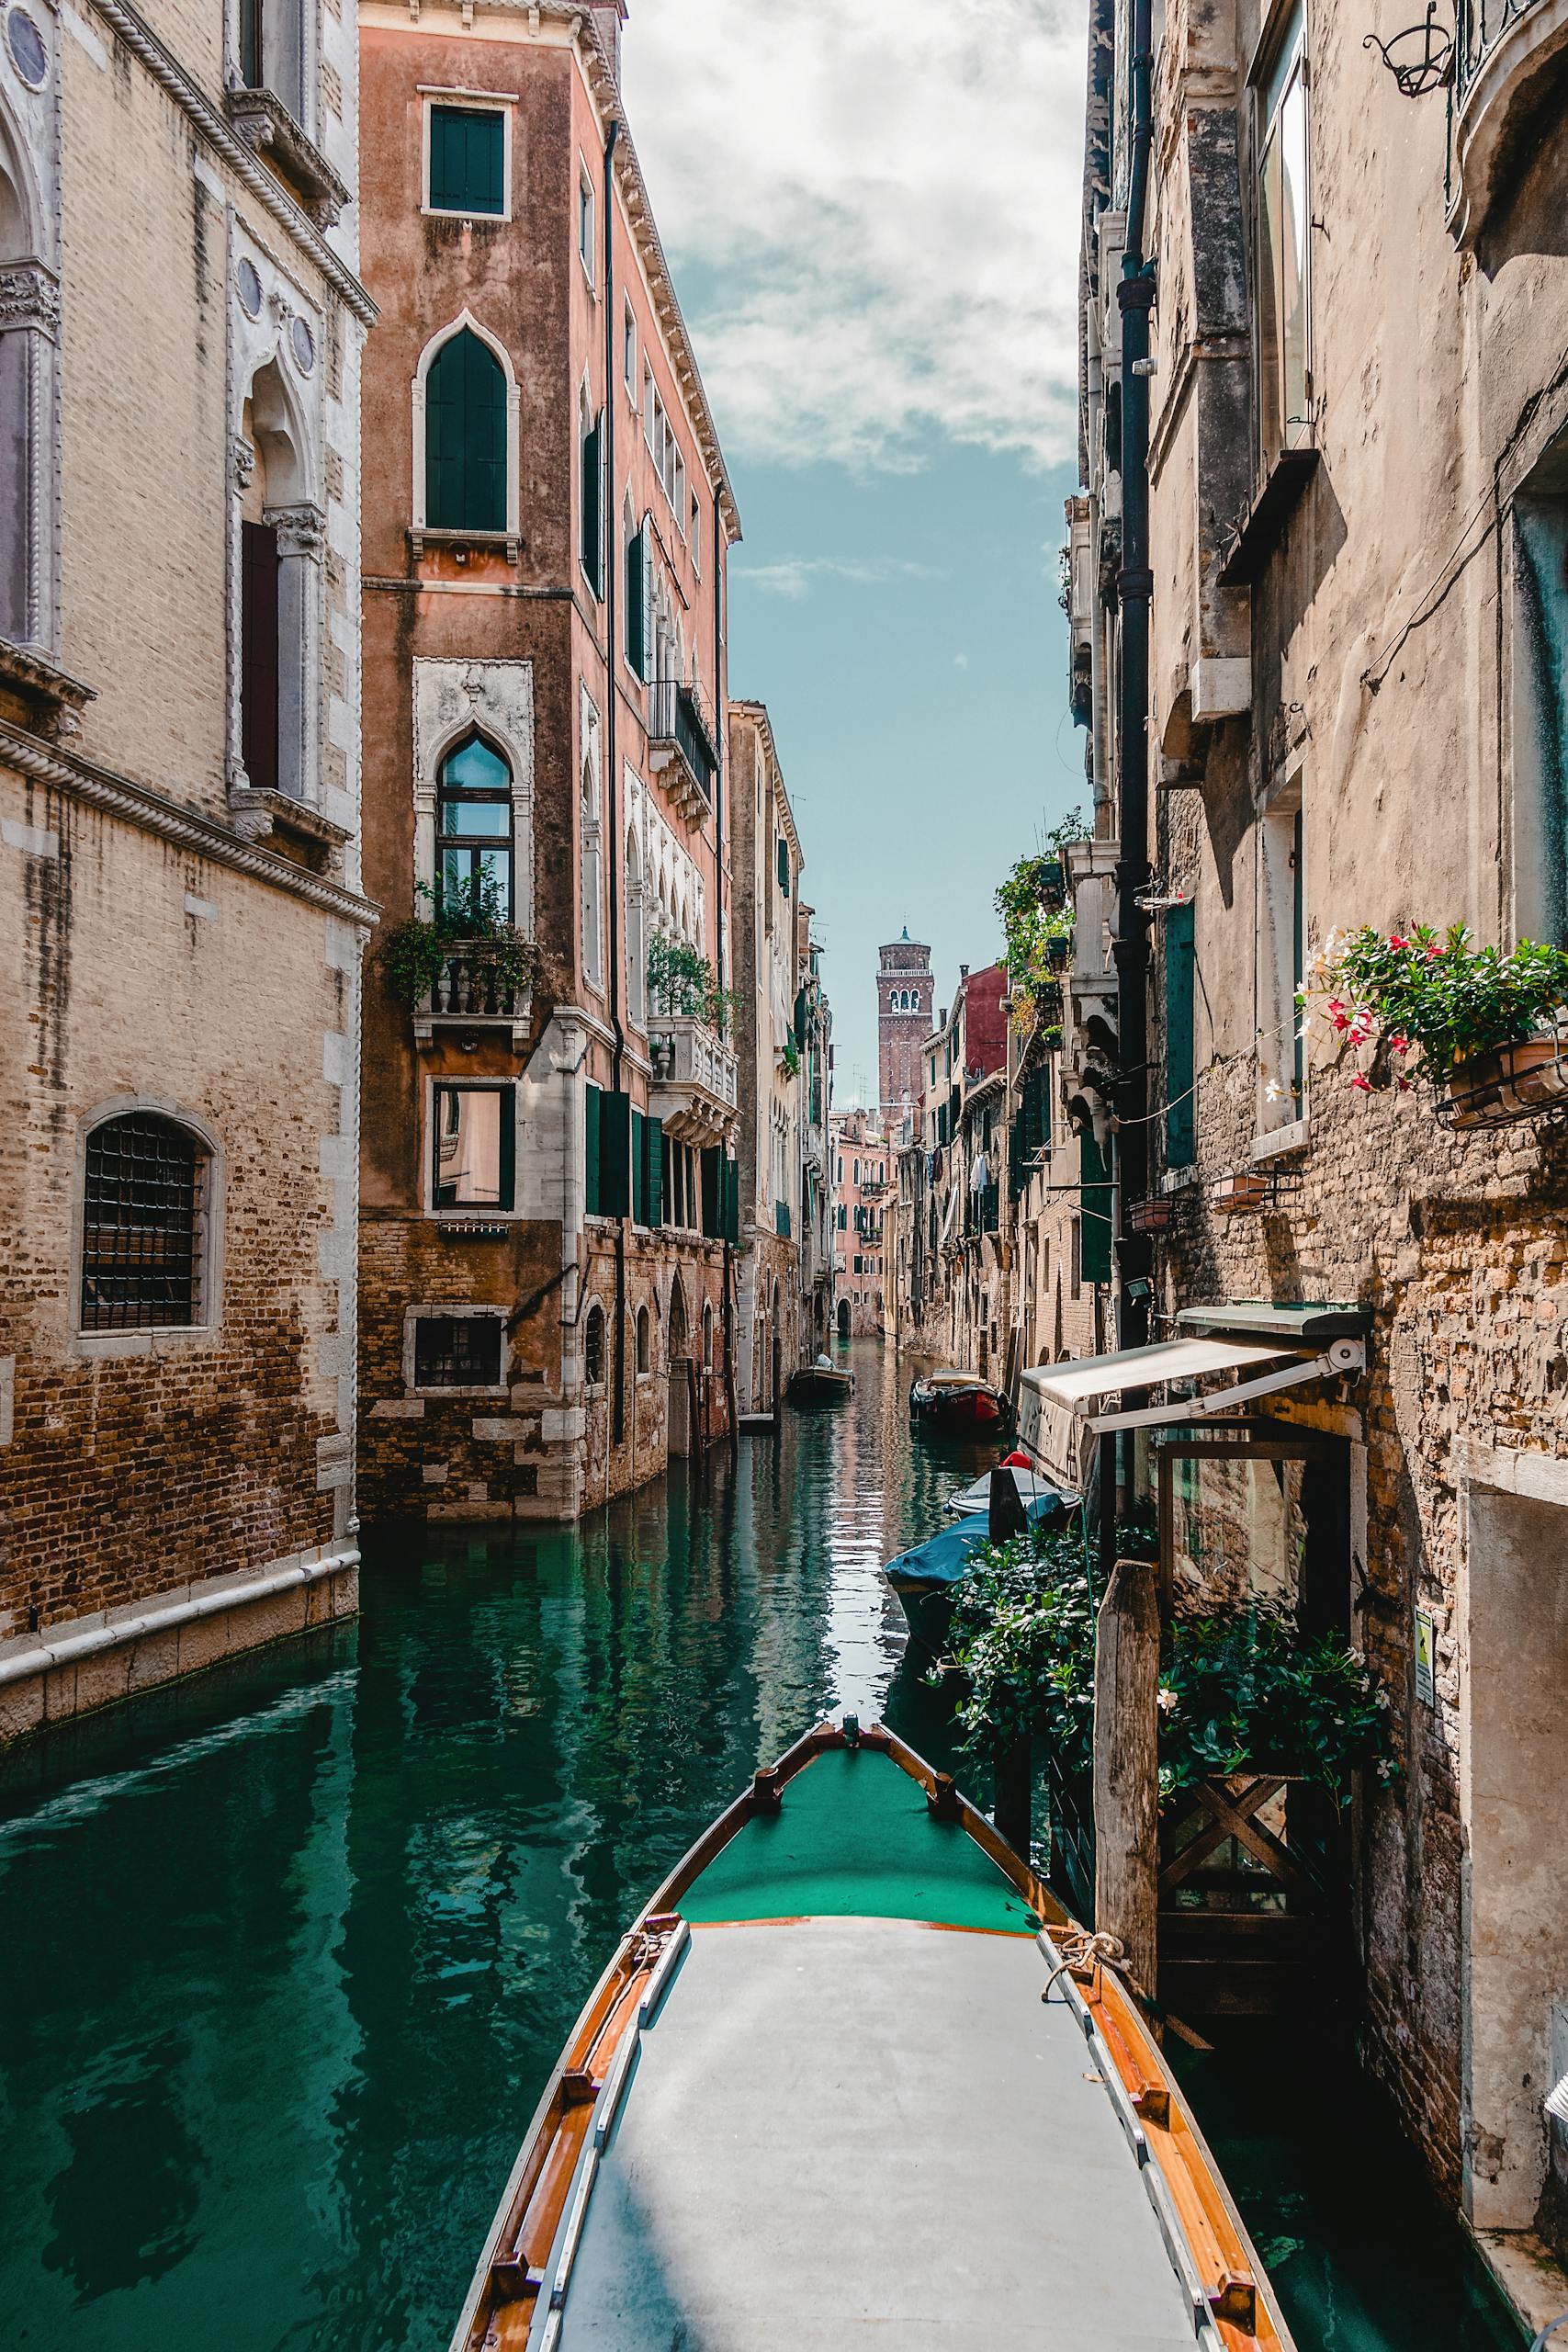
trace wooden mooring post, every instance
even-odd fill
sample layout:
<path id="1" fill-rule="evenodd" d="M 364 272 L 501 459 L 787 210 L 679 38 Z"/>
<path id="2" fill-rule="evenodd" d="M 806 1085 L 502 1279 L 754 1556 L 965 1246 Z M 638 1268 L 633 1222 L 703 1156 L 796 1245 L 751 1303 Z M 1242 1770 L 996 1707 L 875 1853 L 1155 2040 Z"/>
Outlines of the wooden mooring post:
<path id="1" fill-rule="evenodd" d="M 1160 1639 L 1157 1569 L 1153 1562 L 1116 1559 L 1097 1617 L 1094 1714 L 1093 1796 L 1095 1838 L 1095 1927 L 1120 1939 L 1131 1975 L 1151 1997 L 1156 1991 L 1159 1873 L 1157 1736 Z"/>

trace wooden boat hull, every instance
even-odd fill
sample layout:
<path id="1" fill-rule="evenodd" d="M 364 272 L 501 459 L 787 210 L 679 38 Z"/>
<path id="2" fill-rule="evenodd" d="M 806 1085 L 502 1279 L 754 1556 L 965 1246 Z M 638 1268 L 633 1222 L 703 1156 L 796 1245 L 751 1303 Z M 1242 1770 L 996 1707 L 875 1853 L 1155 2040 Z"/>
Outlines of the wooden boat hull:
<path id="1" fill-rule="evenodd" d="M 966 2348 L 1074 2341 L 1163 2352 L 1288 2352 L 1289 2341 L 1247 2239 L 1129 1989 L 1083 1949 L 1060 1905 L 953 1787 L 886 1729 L 819 1724 L 731 1805 L 657 1892 L 597 1984 L 536 2110 L 453 2337 L 453 2352 L 660 2352 L 672 2342 L 731 2343 L 767 2352 L 866 2335 Z"/>
<path id="2" fill-rule="evenodd" d="M 786 1392 L 788 1401 L 795 1407 L 842 1402 L 853 1394 L 854 1377 L 852 1373 L 836 1368 L 807 1366 L 794 1372 L 788 1383 Z"/>
<path id="3" fill-rule="evenodd" d="M 982 1384 L 953 1387 L 935 1387 L 918 1381 L 910 1391 L 909 1416 L 917 1427 L 931 1434 L 979 1442 L 998 1441 L 1008 1434 L 1012 1425 L 1011 1408 L 1004 1396 Z"/>

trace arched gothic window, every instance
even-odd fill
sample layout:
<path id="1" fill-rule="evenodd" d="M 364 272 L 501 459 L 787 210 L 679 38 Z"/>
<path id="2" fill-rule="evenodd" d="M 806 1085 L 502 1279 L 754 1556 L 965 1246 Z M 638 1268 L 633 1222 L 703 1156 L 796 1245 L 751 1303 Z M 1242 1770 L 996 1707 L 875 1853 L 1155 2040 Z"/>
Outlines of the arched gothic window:
<path id="1" fill-rule="evenodd" d="M 139 1111 L 101 1121 L 86 1138 L 83 1206 L 80 1312 L 83 1331 L 196 1326 L 207 1319 L 205 1250 L 209 1153 L 198 1136 L 179 1122 L 159 1114 Z"/>
<path id="2" fill-rule="evenodd" d="M 424 381 L 424 523 L 433 529 L 503 533 L 508 529 L 507 445 L 509 400 L 507 379 L 498 357 L 470 328 L 465 326 L 443 344 L 431 361 Z"/>
<path id="3" fill-rule="evenodd" d="M 41 217 L 20 132 L 13 131 L 0 94 L 0 283 L 6 288 L 6 332 L 0 335 L 0 636 L 51 655 L 55 652 L 52 503 L 54 498 L 53 427 L 59 311 L 58 279 L 41 256 L 54 250 L 50 224 Z M 28 39 L 44 50 L 38 28 L 24 11 L 13 8 L 7 20 L 13 42 Z M 40 79 L 48 74 L 47 51 L 35 59 Z M 47 23 L 53 12 L 39 12 Z"/>
<path id="4" fill-rule="evenodd" d="M 280 362 L 275 357 L 255 371 L 242 413 L 243 457 L 239 489 L 241 633 L 239 749 L 245 778 L 252 788 L 308 799 L 314 768 L 316 640 L 324 518 L 310 496 L 308 433 Z"/>
<path id="5" fill-rule="evenodd" d="M 440 765 L 437 788 L 437 869 L 439 899 L 444 911 L 508 922 L 513 920 L 514 903 L 512 778 L 507 763 L 476 732 L 446 754 Z"/>
<path id="6" fill-rule="evenodd" d="M 652 1368 L 651 1320 L 649 1308 L 645 1304 L 638 1308 L 636 1328 L 636 1354 L 637 1371 L 639 1375 L 649 1374 Z"/>
<path id="7" fill-rule="evenodd" d="M 628 1011 L 634 1023 L 642 1028 L 647 1023 L 647 923 L 640 853 L 634 827 L 628 829 L 626 846 L 626 986 Z"/>

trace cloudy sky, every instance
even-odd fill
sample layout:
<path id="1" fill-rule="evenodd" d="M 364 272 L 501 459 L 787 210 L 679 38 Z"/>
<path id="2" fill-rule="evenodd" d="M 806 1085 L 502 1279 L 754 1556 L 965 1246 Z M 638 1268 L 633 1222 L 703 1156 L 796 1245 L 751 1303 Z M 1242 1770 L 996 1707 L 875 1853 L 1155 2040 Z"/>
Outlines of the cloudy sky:
<path id="1" fill-rule="evenodd" d="M 1046 0 L 632 0 L 623 62 L 628 111 L 734 477 L 746 535 L 730 570 L 730 686 L 769 703 L 800 831 L 835 1012 L 840 1102 L 875 1092 L 874 950 L 904 926 L 932 944 L 940 1001 L 948 1001 L 959 962 L 988 962 L 1000 944 L 990 895 L 1005 869 L 1083 792 L 1083 739 L 1066 718 L 1065 635 L 1055 601 L 1063 499 L 1074 483 L 1075 303 L 1084 59 L 1082 10 Z"/>

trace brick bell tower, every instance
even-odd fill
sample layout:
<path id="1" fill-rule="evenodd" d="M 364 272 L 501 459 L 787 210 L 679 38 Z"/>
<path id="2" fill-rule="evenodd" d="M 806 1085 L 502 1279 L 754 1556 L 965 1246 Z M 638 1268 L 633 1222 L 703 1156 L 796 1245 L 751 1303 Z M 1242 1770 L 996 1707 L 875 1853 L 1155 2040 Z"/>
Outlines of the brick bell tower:
<path id="1" fill-rule="evenodd" d="M 880 1106 L 885 1114 L 897 1111 L 906 1102 L 918 1101 L 921 1094 L 920 1048 L 932 1027 L 934 988 L 928 944 L 911 941 L 906 926 L 897 941 L 880 947 L 877 989 Z"/>

